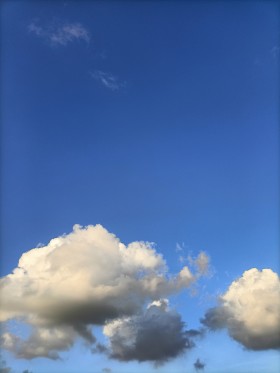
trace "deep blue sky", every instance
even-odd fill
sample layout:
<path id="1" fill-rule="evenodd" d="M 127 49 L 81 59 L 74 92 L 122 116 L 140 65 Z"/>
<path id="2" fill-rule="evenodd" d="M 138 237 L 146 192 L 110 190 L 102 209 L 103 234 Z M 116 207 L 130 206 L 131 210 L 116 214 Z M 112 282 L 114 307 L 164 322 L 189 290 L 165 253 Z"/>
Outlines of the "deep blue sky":
<path id="1" fill-rule="evenodd" d="M 4 276 L 13 269 L 22 253 L 61 234 L 70 232 L 74 224 L 88 225 L 100 223 L 127 243 L 136 240 L 154 241 L 166 258 L 171 271 L 177 271 L 179 266 L 175 247 L 178 242 L 194 253 L 204 249 L 211 257 L 215 275 L 206 284 L 209 294 L 215 295 L 217 290 L 224 291 L 230 282 L 250 267 L 278 269 L 278 199 L 279 29 L 279 2 L 182 2 L 108 2 L 3 1 L 2 6 L 1 74 L 2 98 L 2 230 L 1 271 Z M 78 22 L 90 32 L 90 42 L 79 40 L 64 46 L 50 45 L 47 40 L 27 30 L 32 21 L 44 28 L 53 23 Z M 240 354 L 240 361 L 253 361 L 246 371 L 257 372 L 253 362 L 261 358 L 266 370 L 268 361 L 276 361 L 275 355 L 260 353 L 250 358 L 224 334 L 202 342 L 202 353 L 210 351 L 207 364 L 215 369 L 222 366 L 212 360 L 216 351 L 209 341 L 220 338 L 226 349 L 224 365 L 230 366 Z M 113 91 L 91 76 L 94 71 L 101 71 L 119 79 L 119 88 Z M 196 322 L 202 315 L 203 306 L 197 306 L 198 301 L 191 299 L 189 320 Z M 43 372 L 38 366 L 15 362 L 17 369 L 28 367 L 36 372 Z M 191 366 L 193 361 L 186 358 L 186 366 Z M 276 362 L 271 368 L 271 373 L 276 373 Z M 244 372 L 243 368 L 234 368 L 233 372 Z M 168 372 L 172 365 L 161 370 Z"/>

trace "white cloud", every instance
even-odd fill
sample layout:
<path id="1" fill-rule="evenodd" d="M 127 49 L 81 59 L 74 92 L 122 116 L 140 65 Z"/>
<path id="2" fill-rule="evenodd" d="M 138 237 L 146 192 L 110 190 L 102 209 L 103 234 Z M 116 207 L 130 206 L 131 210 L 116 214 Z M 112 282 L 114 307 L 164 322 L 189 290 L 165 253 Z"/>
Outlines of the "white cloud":
<path id="1" fill-rule="evenodd" d="M 28 25 L 28 31 L 41 38 L 45 40 L 50 44 L 60 46 L 58 45 L 65 46 L 72 42 L 81 40 L 88 43 L 90 40 L 90 34 L 88 30 L 83 26 L 79 23 L 67 23 L 60 25 L 56 25 L 52 24 L 45 27 L 43 27 L 34 22 L 33 22 Z"/>
<path id="2" fill-rule="evenodd" d="M 98 81 L 104 85 L 107 88 L 113 91 L 119 90 L 119 89 L 124 87 L 126 83 L 125 82 L 121 82 L 118 78 L 110 73 L 99 70 L 95 70 L 94 72 L 90 72 L 91 77 L 97 81 Z"/>
<path id="3" fill-rule="evenodd" d="M 225 294 L 220 297 L 220 305 L 209 310 L 202 321 L 206 325 L 211 329 L 227 328 L 230 336 L 243 345 L 248 349 L 257 350 L 276 349 L 280 347 L 280 284 L 279 277 L 276 273 L 269 269 L 265 269 L 261 271 L 254 268 L 244 272 L 242 276 L 231 284 Z"/>
<path id="4" fill-rule="evenodd" d="M 186 266 L 176 275 L 170 275 L 162 255 L 157 253 L 153 244 L 145 242 L 133 242 L 126 246 L 114 235 L 100 225 L 83 228 L 77 225 L 70 234 L 52 239 L 48 245 L 30 250 L 23 254 L 13 272 L 0 280 L 0 292 L 1 302 L 0 321 L 4 322 L 10 319 L 19 318 L 32 326 L 33 330 L 30 337 L 24 341 L 8 332 L 4 334 L 3 341 L 4 348 L 14 351 L 18 357 L 31 358 L 38 356 L 43 356 L 55 359 L 59 357 L 57 351 L 67 350 L 71 347 L 75 339 L 79 336 L 89 343 L 94 343 L 94 339 L 88 326 L 95 325 L 102 325 L 109 320 L 132 315 L 138 313 L 146 303 L 169 295 L 191 286 L 197 279 L 196 273 L 192 274 Z"/>

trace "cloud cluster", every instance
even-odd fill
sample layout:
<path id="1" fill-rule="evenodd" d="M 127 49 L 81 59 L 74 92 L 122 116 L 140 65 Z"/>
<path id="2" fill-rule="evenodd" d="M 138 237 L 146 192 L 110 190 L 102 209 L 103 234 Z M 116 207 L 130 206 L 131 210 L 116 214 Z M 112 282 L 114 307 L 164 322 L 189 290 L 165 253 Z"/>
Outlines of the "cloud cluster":
<path id="1" fill-rule="evenodd" d="M 2 337 L 2 343 L 3 347 L 13 352 L 17 357 L 30 359 L 35 357 L 42 356 L 53 359 L 59 359 L 59 351 L 68 350 L 79 336 L 88 344 L 95 344 L 95 339 L 91 332 L 91 325 L 103 325 L 110 320 L 134 315 L 140 312 L 147 302 L 162 298 L 188 287 L 195 282 L 198 276 L 185 267 L 175 276 L 170 275 L 163 257 L 157 253 L 153 244 L 145 242 L 133 242 L 126 246 L 113 234 L 100 225 L 84 227 L 76 225 L 71 233 L 54 239 L 46 246 L 33 249 L 23 254 L 19 261 L 18 267 L 10 274 L 0 280 L 0 290 L 1 302 L 0 321 L 4 322 L 10 319 L 19 318 L 33 327 L 33 331 L 26 341 L 8 332 L 4 333 Z"/>
<path id="2" fill-rule="evenodd" d="M 263 350 L 280 348 L 280 284 L 279 277 L 276 273 L 269 269 L 265 269 L 261 271 L 254 268 L 244 272 L 242 276 L 231 284 L 225 294 L 220 297 L 220 304 L 216 307 L 209 310 L 201 322 L 213 330 L 224 328 L 228 330 L 230 336 L 247 348 L 253 350 Z"/>
<path id="3" fill-rule="evenodd" d="M 143 313 L 130 317 L 115 320 L 105 325 L 104 330 L 104 334 L 109 337 L 110 343 L 110 356 L 121 361 L 128 361 L 132 360 L 143 361 L 152 361 L 157 365 L 161 364 L 172 358 L 175 358 L 186 350 L 194 346 L 193 337 L 202 334 L 198 331 L 186 331 L 182 320 L 179 314 L 174 310 L 169 309 L 167 299 L 152 302 Z"/>
<path id="4" fill-rule="evenodd" d="M 58 45 L 65 46 L 72 42 L 81 40 L 86 42 L 90 42 L 90 34 L 88 30 L 79 23 L 67 23 L 58 26 L 53 24 L 46 27 L 43 27 L 34 22 L 33 22 L 28 25 L 28 31 L 45 40 L 52 45 Z"/>

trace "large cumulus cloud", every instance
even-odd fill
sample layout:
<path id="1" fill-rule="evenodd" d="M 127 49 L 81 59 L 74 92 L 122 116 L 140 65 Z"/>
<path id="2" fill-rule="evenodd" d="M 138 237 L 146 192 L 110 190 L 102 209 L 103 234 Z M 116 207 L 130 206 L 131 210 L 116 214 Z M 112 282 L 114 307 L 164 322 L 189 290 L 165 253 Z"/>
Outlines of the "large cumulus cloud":
<path id="1" fill-rule="evenodd" d="M 194 346 L 193 337 L 201 335 L 201 331 L 185 330 L 185 326 L 180 316 L 176 311 L 169 308 L 167 299 L 153 302 L 148 307 L 143 313 L 130 317 L 115 320 L 104 326 L 104 334 L 108 336 L 110 341 L 110 356 L 121 361 L 128 361 L 132 360 L 143 361 L 153 361 L 158 365 L 181 354 L 186 350 Z"/>
<path id="2" fill-rule="evenodd" d="M 216 307 L 208 310 L 202 322 L 212 330 L 223 328 L 227 328 L 231 337 L 240 343 L 245 347 L 252 350 L 259 350 L 276 349 L 280 348 L 280 284 L 279 277 L 276 273 L 269 269 L 264 269 L 260 271 L 254 268 L 244 272 L 242 276 L 231 284 L 225 294 L 220 297 L 220 304 Z"/>
<path id="3" fill-rule="evenodd" d="M 162 256 L 156 252 L 154 245 L 146 242 L 133 242 L 126 246 L 114 235 L 100 225 L 83 228 L 77 225 L 71 233 L 54 239 L 46 246 L 33 249 L 23 254 L 19 261 L 18 266 L 13 272 L 0 280 L 0 288 L 1 304 L 0 321 L 4 322 L 10 319 L 18 318 L 29 324 L 34 328 L 28 340 L 22 340 L 6 331 L 2 338 L 3 347 L 15 352 L 18 357 L 27 358 L 42 356 L 54 359 L 59 358 L 58 351 L 69 350 L 78 336 L 84 339 L 86 343 L 94 343 L 95 339 L 91 333 L 89 326 L 94 325 L 103 325 L 109 320 L 133 315 L 139 312 L 147 302 L 164 297 L 190 286 L 200 276 L 199 269 L 197 273 L 192 274 L 188 267 L 184 267 L 177 275 L 171 276 L 168 272 L 166 264 Z"/>

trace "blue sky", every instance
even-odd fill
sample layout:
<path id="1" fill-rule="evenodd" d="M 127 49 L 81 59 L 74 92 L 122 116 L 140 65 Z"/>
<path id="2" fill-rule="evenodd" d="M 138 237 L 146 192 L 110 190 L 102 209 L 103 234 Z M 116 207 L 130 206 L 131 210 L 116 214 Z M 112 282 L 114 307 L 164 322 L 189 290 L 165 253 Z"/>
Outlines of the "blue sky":
<path id="1" fill-rule="evenodd" d="M 279 270 L 278 122 L 279 118 L 279 2 L 178 2 L 40 1 L 2 1 L 2 62 L 1 66 L 2 104 L 2 231 L 1 274 L 6 277 L 15 268 L 21 255 L 38 245 L 45 246 L 55 237 L 70 233 L 74 224 L 84 226 L 100 224 L 118 237 L 126 245 L 134 241 L 155 242 L 157 253 L 162 253 L 171 274 L 179 273 L 188 255 L 195 257 L 202 251 L 210 257 L 210 274 L 199 279 L 195 296 L 187 290 L 169 296 L 170 305 L 176 309 L 190 328 L 201 328 L 200 320 L 208 309 L 216 304 L 217 296 L 226 292 L 231 283 L 251 268 Z M 191 350 L 155 369 L 160 373 L 182 371 L 194 372 L 194 363 L 198 357 L 205 363 L 205 372 L 250 373 L 276 373 L 280 366 L 278 353 L 273 349 L 251 352 L 223 331 L 207 332 Z M 21 372 L 27 369 L 34 373 L 53 372 L 99 372 L 108 367 L 113 372 L 154 372 L 151 362 L 119 361 L 102 354 L 93 354 L 78 341 L 71 350 L 61 353 L 62 361 L 39 358 L 27 360 L 14 358 L 13 352 L 3 350 L 2 355 L 11 372 Z M 94 327 L 94 335 L 105 341 L 101 326 Z"/>

